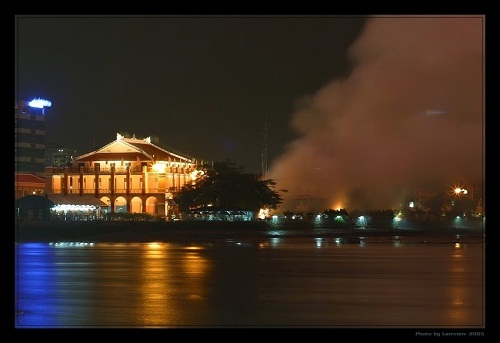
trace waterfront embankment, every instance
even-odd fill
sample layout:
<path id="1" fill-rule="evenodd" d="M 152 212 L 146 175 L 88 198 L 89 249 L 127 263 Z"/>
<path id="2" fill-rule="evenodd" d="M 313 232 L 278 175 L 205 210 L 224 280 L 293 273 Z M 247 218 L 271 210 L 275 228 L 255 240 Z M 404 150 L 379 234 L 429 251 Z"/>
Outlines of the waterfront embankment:
<path id="1" fill-rule="evenodd" d="M 272 237 L 319 237 L 328 238 L 339 237 L 347 239 L 362 237 L 388 237 L 404 235 L 406 237 L 445 237 L 450 240 L 457 239 L 467 239 L 481 242 L 486 235 L 483 226 L 479 224 L 465 227 L 457 227 L 450 225 L 438 225 L 434 224 L 416 225 L 401 228 L 387 227 L 372 227 L 368 228 L 350 227 L 336 227 L 325 225 L 316 225 L 310 222 L 291 222 L 276 224 L 264 221 L 187 221 L 165 222 L 131 221 L 73 221 L 69 222 L 59 221 L 16 222 L 15 235 L 15 242 L 85 241 L 104 242 L 141 242 L 164 241 L 203 241 L 237 239 L 255 240 Z"/>

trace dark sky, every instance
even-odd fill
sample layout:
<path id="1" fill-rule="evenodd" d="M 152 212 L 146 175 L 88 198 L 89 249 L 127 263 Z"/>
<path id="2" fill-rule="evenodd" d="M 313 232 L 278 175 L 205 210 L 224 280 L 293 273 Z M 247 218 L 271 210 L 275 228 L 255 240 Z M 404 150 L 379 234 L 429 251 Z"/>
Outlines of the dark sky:
<path id="1" fill-rule="evenodd" d="M 440 191 L 455 184 L 482 189 L 484 173 L 484 16 L 453 16 L 291 17 L 179 17 L 108 17 L 18 16 L 16 22 L 17 99 L 41 97 L 51 100 L 53 105 L 47 118 L 47 141 L 76 149 L 81 155 L 115 140 L 117 133 L 156 138 L 161 147 L 202 160 L 232 160 L 251 172 L 261 172 L 263 143 L 267 141 L 267 160 L 270 175 L 285 192 L 284 209 L 291 198 L 301 194 L 316 194 L 326 198 L 323 208 L 396 208 L 407 193 L 416 187 L 433 188 Z"/>
<path id="2" fill-rule="evenodd" d="M 16 21 L 17 71 L 17 98 L 22 99 L 41 97 L 51 100 L 53 105 L 47 118 L 47 142 L 63 145 L 77 150 L 77 155 L 87 153 L 114 140 L 118 132 L 142 138 L 149 136 L 159 139 L 158 144 L 167 149 L 205 160 L 231 160 L 242 165 L 250 172 L 261 172 L 263 144 L 267 145 L 267 164 L 284 151 L 284 145 L 297 136 L 290 124 L 296 100 L 316 92 L 331 79 L 347 73 L 351 64 L 345 52 L 359 34 L 366 19 L 361 17 L 324 17 L 176 16 L 119 17 L 115 16 L 73 17 L 55 16 L 19 16 Z"/>

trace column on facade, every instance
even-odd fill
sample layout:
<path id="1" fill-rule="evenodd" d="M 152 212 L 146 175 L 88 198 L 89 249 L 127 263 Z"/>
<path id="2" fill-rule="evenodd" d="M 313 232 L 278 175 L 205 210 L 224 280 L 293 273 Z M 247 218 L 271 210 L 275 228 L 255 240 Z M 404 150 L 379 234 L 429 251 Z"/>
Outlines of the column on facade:
<path id="1" fill-rule="evenodd" d="M 172 177 L 172 187 L 175 191 L 176 185 L 175 175 L 176 169 L 175 171 L 175 166 L 173 166 L 171 167 Z"/>
<path id="2" fill-rule="evenodd" d="M 131 213 L 131 208 L 130 189 L 130 174 L 131 170 L 130 165 L 127 165 L 126 168 L 126 206 L 128 214 L 130 211 Z"/>
<path id="3" fill-rule="evenodd" d="M 68 173 L 68 168 L 66 165 L 63 169 L 63 173 L 62 188 L 63 188 L 62 191 L 63 195 L 68 195 L 68 184 L 69 180 Z"/>
<path id="4" fill-rule="evenodd" d="M 95 182 L 94 180 L 95 196 L 97 198 L 99 198 L 99 184 L 100 168 L 100 164 L 98 163 L 97 162 L 94 166 L 94 172 Z"/>
<path id="5" fill-rule="evenodd" d="M 115 198 L 116 200 L 115 191 L 115 163 L 111 163 L 110 174 L 110 201 L 111 213 L 115 213 Z"/>
<path id="6" fill-rule="evenodd" d="M 46 167 L 45 170 L 45 193 L 48 194 L 52 193 L 54 192 L 53 179 L 53 175 L 55 171 L 53 166 L 49 167 Z"/>
<path id="7" fill-rule="evenodd" d="M 84 190 L 84 186 L 83 188 L 84 182 L 84 166 L 80 166 L 79 169 L 79 195 L 82 196 L 83 196 Z"/>
<path id="8" fill-rule="evenodd" d="M 142 196 L 142 212 L 145 213 L 146 213 L 147 209 L 146 208 L 146 204 L 147 200 L 146 195 L 146 189 L 145 185 L 146 175 L 146 170 L 147 166 L 142 166 L 141 174 L 141 178 L 140 185 Z"/>

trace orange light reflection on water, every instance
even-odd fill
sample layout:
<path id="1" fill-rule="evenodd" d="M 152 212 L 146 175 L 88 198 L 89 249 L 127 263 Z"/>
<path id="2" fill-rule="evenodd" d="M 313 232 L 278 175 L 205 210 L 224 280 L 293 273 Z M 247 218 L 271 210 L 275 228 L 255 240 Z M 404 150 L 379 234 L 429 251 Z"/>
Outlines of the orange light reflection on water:
<path id="1" fill-rule="evenodd" d="M 139 285 L 141 298 L 137 316 L 142 322 L 142 326 L 164 326 L 170 322 L 174 323 L 179 321 L 179 317 L 182 312 L 182 302 L 203 298 L 204 294 L 203 280 L 205 276 L 207 261 L 198 254 L 201 248 L 195 247 L 181 248 L 168 243 L 149 243 L 144 246 L 143 262 L 144 266 Z M 179 280 L 179 275 L 185 275 L 183 283 L 174 283 L 173 280 Z M 179 298 L 179 294 L 185 295 Z"/>
<path id="2" fill-rule="evenodd" d="M 467 307 L 474 303 L 473 298 L 482 295 L 474 294 L 470 294 L 467 291 L 468 288 L 466 284 L 468 281 L 465 276 L 470 274 L 473 271 L 467 270 L 467 265 L 464 260 L 464 256 L 463 252 L 466 247 L 463 243 L 455 242 L 450 261 L 451 265 L 450 267 L 451 273 L 450 277 L 453 281 L 448 292 L 449 296 L 449 310 L 446 317 L 452 318 L 452 322 L 457 323 L 462 323 L 465 325 L 472 322 L 477 321 L 477 318 L 473 318 L 467 317 L 467 314 L 475 312 Z"/>

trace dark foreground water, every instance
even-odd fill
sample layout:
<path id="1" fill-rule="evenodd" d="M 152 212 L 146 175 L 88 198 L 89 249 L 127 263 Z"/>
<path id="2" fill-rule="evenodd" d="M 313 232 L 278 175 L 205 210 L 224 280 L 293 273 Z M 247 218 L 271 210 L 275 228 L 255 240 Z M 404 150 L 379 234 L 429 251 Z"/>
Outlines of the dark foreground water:
<path id="1" fill-rule="evenodd" d="M 451 237 L 428 237 L 390 235 L 376 238 L 362 237 L 345 239 L 332 237 L 270 237 L 244 241 L 225 239 L 196 243 L 172 243 L 164 242 L 140 243 L 66 242 L 16 243 L 15 328 L 115 328 L 268 327 L 383 328 L 410 328 L 463 329 L 466 334 L 485 328 L 485 249 L 483 240 L 456 241 Z"/>

